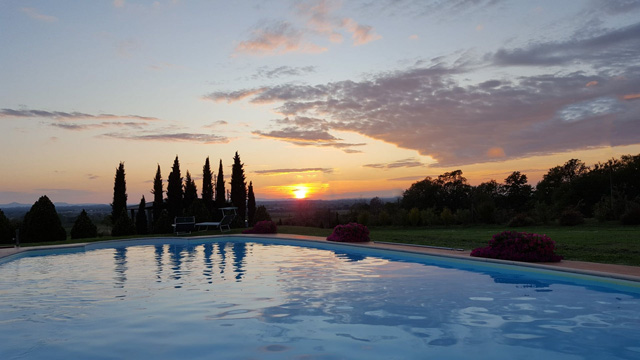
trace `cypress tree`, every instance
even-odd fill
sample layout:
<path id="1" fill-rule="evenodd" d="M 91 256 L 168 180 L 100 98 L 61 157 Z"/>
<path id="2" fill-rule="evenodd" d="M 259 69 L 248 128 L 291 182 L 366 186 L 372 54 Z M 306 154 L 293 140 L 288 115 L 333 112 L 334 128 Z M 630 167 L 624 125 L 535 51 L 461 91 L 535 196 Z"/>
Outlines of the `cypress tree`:
<path id="1" fill-rule="evenodd" d="M 115 178 L 114 183 L 114 192 L 112 205 L 112 224 L 115 224 L 123 210 L 126 212 L 127 201 L 126 186 L 125 173 L 124 166 L 124 162 L 120 162 L 119 166 L 116 170 Z"/>
<path id="2" fill-rule="evenodd" d="M 146 212 L 146 202 L 144 196 L 142 196 L 138 209 L 138 213 L 136 214 L 135 225 L 137 234 L 148 234 L 148 222 Z"/>
<path id="3" fill-rule="evenodd" d="M 176 156 L 171 172 L 168 177 L 167 198 L 167 206 L 169 219 L 172 221 L 176 216 L 180 216 L 182 214 L 183 198 L 183 192 L 182 179 L 180 171 L 178 156 Z"/>
<path id="4" fill-rule="evenodd" d="M 14 230 L 11 223 L 2 210 L 0 210 L 0 244 L 8 244 L 13 243 Z"/>
<path id="5" fill-rule="evenodd" d="M 113 225 L 111 233 L 112 236 L 122 236 L 131 235 L 135 234 L 135 226 L 133 222 L 129 217 L 127 213 L 126 209 L 123 209 L 114 225 Z"/>
<path id="6" fill-rule="evenodd" d="M 194 180 L 192 179 L 189 171 L 187 171 L 185 179 L 184 188 L 184 196 L 183 203 L 184 209 L 189 209 L 196 198 L 197 200 L 197 188 Z"/>
<path id="7" fill-rule="evenodd" d="M 225 186 L 223 171 L 222 160 L 220 160 L 219 167 L 216 184 L 215 201 L 216 207 L 221 208 L 226 205 L 226 201 L 225 197 L 226 193 Z"/>
<path id="8" fill-rule="evenodd" d="M 153 223 L 155 224 L 159 218 L 164 206 L 163 199 L 163 187 L 161 173 L 161 169 L 158 163 L 156 174 L 153 181 L 153 185 L 152 194 L 154 195 L 153 206 Z"/>
<path id="9" fill-rule="evenodd" d="M 23 229 L 21 232 L 21 241 L 26 242 L 37 242 L 60 241 L 66 240 L 66 232 L 62 225 L 54 205 L 46 195 L 39 198 L 25 215 L 23 223 Z"/>
<path id="10" fill-rule="evenodd" d="M 233 159 L 231 182 L 231 203 L 238 208 L 238 223 L 244 227 L 246 216 L 247 186 L 246 185 L 243 166 L 237 151 Z"/>
<path id="11" fill-rule="evenodd" d="M 250 182 L 248 189 L 247 211 L 248 224 L 251 226 L 255 225 L 256 204 L 254 192 L 252 182 Z"/>
<path id="12" fill-rule="evenodd" d="M 93 238 L 97 237 L 97 227 L 92 221 L 89 217 L 85 210 L 83 209 L 79 216 L 76 219 L 72 228 L 70 232 L 71 239 Z"/>
<path id="13" fill-rule="evenodd" d="M 208 211 L 213 211 L 214 201 L 213 174 L 210 167 L 209 157 L 207 157 L 205 163 L 203 167 L 202 190 L 201 196 L 205 206 L 206 206 Z"/>

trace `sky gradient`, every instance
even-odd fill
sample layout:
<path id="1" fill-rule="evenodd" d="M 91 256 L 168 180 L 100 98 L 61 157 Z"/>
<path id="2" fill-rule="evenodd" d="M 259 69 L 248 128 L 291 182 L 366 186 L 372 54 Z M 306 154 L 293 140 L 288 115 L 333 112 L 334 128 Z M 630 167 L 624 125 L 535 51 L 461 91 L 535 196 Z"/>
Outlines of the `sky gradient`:
<path id="1" fill-rule="evenodd" d="M 0 148 L 3 172 L 0 178 L 0 204 L 12 202 L 32 203 L 45 194 L 55 202 L 108 203 L 112 201 L 114 173 L 120 161 L 124 161 L 129 203 L 137 203 L 142 195 L 150 202 L 152 182 L 158 163 L 165 181 L 178 154 L 183 177 L 188 169 L 201 191 L 202 165 L 209 156 L 215 173 L 222 158 L 228 189 L 233 155 L 238 151 L 258 199 L 292 198 L 306 188 L 311 199 L 398 196 L 415 181 L 461 168 L 472 185 L 495 178 L 500 183 L 513 171 L 523 172 L 534 186 L 549 169 L 575 157 L 589 164 L 640 151 L 640 1 L 553 0 L 547 1 L 455 0 L 274 1 L 0 1 Z"/>

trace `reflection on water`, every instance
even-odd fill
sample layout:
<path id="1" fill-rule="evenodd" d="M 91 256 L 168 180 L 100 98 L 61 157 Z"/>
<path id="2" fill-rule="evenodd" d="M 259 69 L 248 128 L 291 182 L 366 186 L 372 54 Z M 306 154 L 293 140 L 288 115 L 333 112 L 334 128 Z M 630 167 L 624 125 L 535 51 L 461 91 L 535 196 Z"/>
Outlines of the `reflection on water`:
<path id="1" fill-rule="evenodd" d="M 115 287 L 122 288 L 124 285 L 127 279 L 126 273 L 127 269 L 127 248 L 117 248 L 114 252 L 114 261 L 115 265 L 114 270 L 115 274 L 114 278 L 115 282 Z"/>
<path id="2" fill-rule="evenodd" d="M 231 241 L 188 245 L 171 244 L 99 250 L 63 256 L 61 263 L 52 258 L 27 258 L 3 265 L 0 270 L 10 267 L 12 276 L 0 276 L 0 338 L 5 340 L 0 348 L 0 358 L 45 358 L 55 350 L 59 358 L 91 358 L 91 354 L 111 354 L 115 358 L 208 358 L 213 353 L 222 358 L 392 359 L 401 354 L 403 359 L 456 358 L 512 359 L 523 353 L 530 358 L 572 359 L 637 359 L 640 351 L 636 343 L 640 335 L 640 294 L 636 291 L 599 290 L 589 286 L 539 277 L 532 273 L 460 266 L 443 260 L 442 267 L 429 260 L 419 263 L 358 253 Z"/>

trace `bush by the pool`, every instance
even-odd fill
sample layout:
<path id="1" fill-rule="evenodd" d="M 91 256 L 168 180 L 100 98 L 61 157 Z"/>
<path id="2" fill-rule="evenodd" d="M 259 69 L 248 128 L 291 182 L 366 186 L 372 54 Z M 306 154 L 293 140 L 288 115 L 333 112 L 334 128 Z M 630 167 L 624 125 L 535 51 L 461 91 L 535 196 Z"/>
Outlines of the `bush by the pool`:
<path id="1" fill-rule="evenodd" d="M 245 230 L 241 233 L 246 234 L 273 234 L 277 233 L 277 227 L 275 223 L 272 221 L 267 220 L 263 221 L 260 221 L 255 224 L 253 228 Z"/>
<path id="2" fill-rule="evenodd" d="M 342 242 L 366 242 L 370 241 L 369 234 L 369 230 L 366 226 L 356 223 L 350 223 L 342 225 L 337 225 L 334 229 L 331 235 L 327 236 L 327 240 L 331 241 Z"/>
<path id="3" fill-rule="evenodd" d="M 563 257 L 555 254 L 555 242 L 546 235 L 541 235 L 532 233 L 509 231 L 505 231 L 494 235 L 489 242 L 489 246 L 474 249 L 470 256 L 509 260 L 529 262 L 560 262 Z"/>

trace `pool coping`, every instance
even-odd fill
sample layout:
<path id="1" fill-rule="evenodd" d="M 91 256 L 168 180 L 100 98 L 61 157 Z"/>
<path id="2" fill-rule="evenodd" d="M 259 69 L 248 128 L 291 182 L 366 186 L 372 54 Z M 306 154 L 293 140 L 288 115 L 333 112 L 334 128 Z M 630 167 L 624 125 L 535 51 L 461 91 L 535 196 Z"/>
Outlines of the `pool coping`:
<path id="1" fill-rule="evenodd" d="M 272 238 L 284 240 L 288 239 L 293 240 L 327 243 L 348 246 L 413 253 L 469 260 L 472 261 L 494 263 L 544 269 L 564 272 L 588 275 L 640 282 L 640 267 L 634 266 L 586 262 L 582 261 L 563 260 L 557 263 L 532 263 L 495 259 L 471 257 L 469 250 L 395 243 L 379 242 L 349 243 L 328 241 L 323 237 L 288 234 L 224 234 L 222 235 L 178 236 L 163 236 L 152 238 L 142 238 L 116 239 L 83 243 L 26 247 L 0 248 L 0 259 L 13 255 L 29 251 L 63 249 L 82 247 L 92 244 L 114 242 L 123 242 L 160 239 L 189 239 L 226 237 L 259 238 Z"/>

